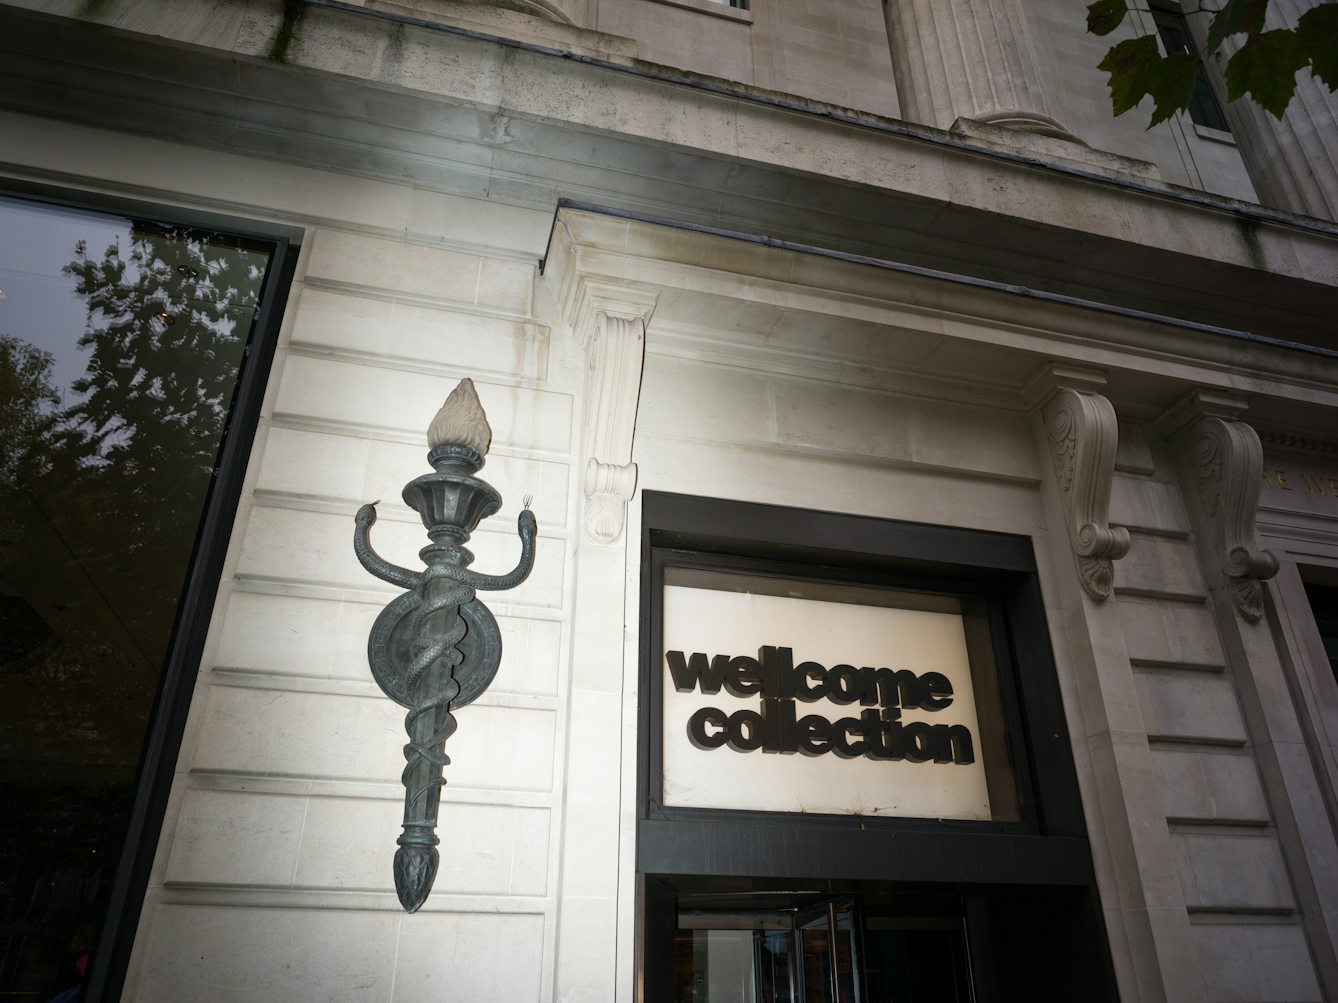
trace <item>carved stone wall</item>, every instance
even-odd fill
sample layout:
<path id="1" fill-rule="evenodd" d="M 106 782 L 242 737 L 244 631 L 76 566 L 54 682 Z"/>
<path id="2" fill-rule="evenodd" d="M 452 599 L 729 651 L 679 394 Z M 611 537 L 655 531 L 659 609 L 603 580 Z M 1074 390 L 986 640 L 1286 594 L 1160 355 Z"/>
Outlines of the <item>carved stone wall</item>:
<path id="1" fill-rule="evenodd" d="M 593 329 L 586 347 L 589 368 L 586 399 L 584 492 L 586 501 L 584 528 L 595 540 L 609 544 L 618 538 L 624 526 L 626 505 L 636 488 L 637 468 L 630 460 L 645 349 L 644 319 L 637 317 L 619 317 L 600 311 L 595 314 Z"/>
<path id="2" fill-rule="evenodd" d="M 1127 529 L 1109 526 L 1108 517 L 1118 438 L 1118 424 L 1113 406 L 1106 398 L 1094 392 L 1106 382 L 1101 374 L 1069 367 L 1049 366 L 1032 381 L 1030 391 L 1033 401 L 1039 404 L 1065 515 L 1066 526 L 1084 590 L 1093 598 L 1103 600 L 1111 596 L 1114 574 L 1112 562 L 1121 558 L 1129 551 L 1130 539 Z"/>
<path id="3" fill-rule="evenodd" d="M 1255 522 L 1263 474 L 1263 453 L 1258 434 L 1246 423 L 1235 420 L 1246 408 L 1245 402 L 1223 394 L 1197 390 L 1186 396 L 1159 421 L 1159 428 L 1167 438 L 1177 440 L 1183 450 L 1202 510 L 1212 536 L 1213 550 L 1232 589 L 1233 602 L 1238 612 L 1250 621 L 1258 621 L 1264 612 L 1261 581 L 1273 577 L 1278 569 L 1278 558 L 1270 551 L 1257 549 Z"/>

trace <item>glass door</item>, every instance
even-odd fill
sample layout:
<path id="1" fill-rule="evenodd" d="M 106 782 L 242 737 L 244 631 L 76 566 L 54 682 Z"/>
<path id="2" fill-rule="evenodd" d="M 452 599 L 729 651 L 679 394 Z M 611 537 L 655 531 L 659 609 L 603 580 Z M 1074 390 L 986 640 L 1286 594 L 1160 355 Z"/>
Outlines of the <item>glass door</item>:
<path id="1" fill-rule="evenodd" d="M 912 915 L 875 911 L 865 915 L 857 898 L 845 896 L 806 901 L 773 909 L 680 909 L 675 944 L 674 1003 L 973 1003 L 964 921 L 960 915 Z"/>

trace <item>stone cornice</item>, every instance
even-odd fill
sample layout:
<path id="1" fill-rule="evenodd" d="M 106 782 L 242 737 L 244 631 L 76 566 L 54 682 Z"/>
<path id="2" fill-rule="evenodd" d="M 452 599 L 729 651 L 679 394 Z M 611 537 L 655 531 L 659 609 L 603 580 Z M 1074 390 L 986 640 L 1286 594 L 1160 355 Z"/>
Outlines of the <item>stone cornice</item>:
<path id="1" fill-rule="evenodd" d="M 1024 385 L 1047 360 L 1074 369 L 1100 368 L 1120 390 L 1117 402 L 1136 400 L 1155 414 L 1166 410 L 1191 384 L 1226 394 L 1248 378 L 1254 399 L 1284 413 L 1288 408 L 1338 409 L 1338 360 L 1320 359 L 1112 315 L 1103 315 L 989 289 L 952 287 L 931 278 L 878 270 L 852 261 L 818 260 L 787 249 L 745 246 L 721 236 L 700 232 L 671 232 L 653 224 L 565 208 L 559 211 L 547 259 L 551 280 L 565 287 L 577 281 L 639 287 L 644 298 L 657 288 L 675 293 L 659 307 L 651 334 L 652 347 L 663 329 L 667 344 L 719 354 L 723 363 L 758 369 L 793 366 L 799 352 L 814 361 L 810 377 L 1024 411 L 1035 405 Z M 678 320 L 695 296 L 704 304 L 747 301 L 745 315 L 760 318 L 756 331 L 736 320 L 728 334 Z M 971 347 L 953 353 L 951 366 L 935 369 L 932 341 Z M 784 315 L 794 336 L 782 342 L 765 318 Z M 837 370 L 860 370 L 850 377 Z"/>
<path id="2" fill-rule="evenodd" d="M 756 230 L 948 267 L 966 262 L 1035 285 L 1091 289 L 1092 295 L 1158 308 L 1157 296 L 1183 314 L 1266 333 L 1321 332 L 1329 300 L 1338 303 L 1338 237 L 1256 213 L 1246 228 L 1238 214 L 1248 209 L 1057 169 L 870 118 L 866 119 L 734 85 L 607 63 L 381 19 L 357 8 L 309 7 L 283 67 L 262 59 L 279 14 L 237 2 L 212 5 L 210 19 L 158 17 L 153 28 L 178 37 L 152 36 L 1 7 L 0 105 L 16 110 L 235 152 L 536 206 L 552 203 L 555 175 L 570 189 L 615 205 L 630 200 L 700 216 L 727 188 L 735 222 Z M 378 90 L 374 121 L 353 86 Z M 749 164 L 747 182 L 730 182 L 729 161 Z M 581 133 L 580 157 L 563 158 L 573 132 Z M 397 31 L 405 39 L 393 61 L 384 54 Z M 680 115 L 686 86 L 694 87 L 691 116 Z M 785 189 L 785 206 L 758 194 Z M 1173 289 L 1162 281 L 1170 272 L 1180 277 Z M 1000 228 L 1001 214 L 1022 225 Z M 295 86 L 294 74 L 319 78 Z M 165 49 L 190 49 L 189 59 Z"/>

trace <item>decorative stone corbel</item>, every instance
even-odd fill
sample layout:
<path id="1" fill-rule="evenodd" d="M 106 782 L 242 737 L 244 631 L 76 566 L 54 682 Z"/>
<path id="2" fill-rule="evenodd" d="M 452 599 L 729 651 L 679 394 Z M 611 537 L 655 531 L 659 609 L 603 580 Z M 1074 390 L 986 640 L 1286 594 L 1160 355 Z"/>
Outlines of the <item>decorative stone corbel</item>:
<path id="1" fill-rule="evenodd" d="M 1103 373 L 1069 366 L 1049 365 L 1032 379 L 1025 392 L 1033 408 L 1040 410 L 1064 510 L 1067 529 L 1084 589 L 1096 600 L 1109 598 L 1113 585 L 1113 561 L 1122 558 L 1131 547 L 1128 529 L 1109 526 L 1108 516 L 1119 428 L 1112 404 L 1097 392 L 1106 385 Z"/>
<path id="2" fill-rule="evenodd" d="M 626 506 L 636 487 L 637 467 L 630 461 L 645 353 L 645 324 L 642 317 L 615 316 L 597 309 L 589 325 L 579 325 L 589 331 L 585 344 L 588 362 L 584 442 L 586 461 L 584 486 L 586 530 L 595 541 L 608 544 L 618 539 L 624 526 Z"/>
<path id="3" fill-rule="evenodd" d="M 1242 399 L 1211 391 L 1192 390 L 1157 421 L 1157 429 L 1169 440 L 1176 440 L 1183 450 L 1212 540 L 1212 547 L 1229 582 L 1236 609 L 1248 620 L 1257 621 L 1263 614 L 1262 581 L 1273 577 L 1279 568 L 1278 558 L 1270 551 L 1257 549 L 1256 515 L 1263 473 L 1263 456 L 1259 436 L 1251 426 L 1237 419 L 1249 405 Z"/>

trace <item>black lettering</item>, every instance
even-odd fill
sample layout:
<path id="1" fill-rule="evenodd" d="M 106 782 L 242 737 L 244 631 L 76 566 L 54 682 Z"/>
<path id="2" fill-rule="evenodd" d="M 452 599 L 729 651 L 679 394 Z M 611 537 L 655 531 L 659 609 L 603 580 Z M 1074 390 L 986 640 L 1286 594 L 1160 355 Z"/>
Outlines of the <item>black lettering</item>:
<path id="1" fill-rule="evenodd" d="M 920 708 L 920 690 L 919 679 L 913 671 L 903 669 L 895 672 L 894 677 L 897 692 L 894 696 L 894 705 L 906 710 L 912 710 Z"/>
<path id="2" fill-rule="evenodd" d="M 907 761 L 918 763 L 927 762 L 935 758 L 934 737 L 932 727 L 927 723 L 918 721 L 904 725 L 901 730 L 905 744 L 904 756 Z"/>
<path id="3" fill-rule="evenodd" d="M 762 701 L 762 716 L 765 723 L 764 730 L 763 751 L 769 753 L 778 753 L 783 751 L 783 736 L 782 731 L 783 721 L 778 705 L 781 701 L 771 698 L 767 698 Z"/>
<path id="4" fill-rule="evenodd" d="M 961 724 L 950 726 L 948 732 L 952 753 L 952 761 L 957 764 L 965 765 L 974 763 L 975 760 L 971 733 L 967 727 Z"/>
<path id="5" fill-rule="evenodd" d="M 781 725 L 781 753 L 790 754 L 797 752 L 799 748 L 799 730 L 797 726 L 795 701 L 786 699 L 778 701 Z"/>
<path id="6" fill-rule="evenodd" d="M 765 735 L 765 721 L 758 712 L 747 710 L 739 710 L 728 717 L 728 744 L 732 750 L 743 752 L 753 751 L 763 746 Z"/>
<path id="7" fill-rule="evenodd" d="M 903 726 L 899 720 L 900 711 L 895 708 L 887 708 L 882 711 L 889 758 L 894 761 L 902 761 L 905 757 L 905 739 Z"/>
<path id="8" fill-rule="evenodd" d="M 849 741 L 849 734 L 853 732 L 860 735 L 864 735 L 864 724 L 860 719 L 845 717 L 835 722 L 832 727 L 832 742 L 835 753 L 841 758 L 849 759 L 863 756 L 869 747 L 867 739 L 861 738 L 853 742 Z"/>
<path id="9" fill-rule="evenodd" d="M 829 687 L 828 698 L 837 704 L 847 704 L 852 703 L 860 698 L 860 673 L 855 667 L 845 664 L 833 666 L 828 672 L 828 679 Z"/>
<path id="10" fill-rule="evenodd" d="M 941 724 L 931 725 L 932 731 L 932 738 L 933 758 L 935 763 L 951 763 L 953 759 L 949 730 L 949 726 Z"/>
<path id="11" fill-rule="evenodd" d="M 762 696 L 769 698 L 778 698 L 782 697 L 781 669 L 777 649 L 773 646 L 762 646 L 759 650 L 758 659 L 762 668 Z"/>
<path id="12" fill-rule="evenodd" d="M 780 686 L 778 695 L 780 699 L 791 700 L 795 695 L 795 671 L 793 665 L 793 656 L 792 649 L 787 647 L 778 647 L 777 652 Z"/>
<path id="13" fill-rule="evenodd" d="M 666 657 L 676 689 L 680 692 L 690 692 L 699 685 L 702 693 L 709 695 L 718 693 L 723 681 L 728 660 L 727 656 L 716 655 L 708 664 L 707 657 L 704 653 L 694 653 L 686 662 L 682 651 L 667 651 Z"/>
<path id="14" fill-rule="evenodd" d="M 890 758 L 886 735 L 885 725 L 877 709 L 866 709 L 861 714 L 863 733 L 866 737 L 867 747 L 864 755 L 868 758 L 878 760 L 886 760 Z"/>
<path id="15" fill-rule="evenodd" d="M 877 670 L 871 667 L 862 667 L 860 671 L 860 702 L 862 706 L 870 707 L 878 705 Z M 884 669 L 882 671 L 890 676 L 890 670 Z"/>
<path id="16" fill-rule="evenodd" d="M 861 668 L 861 688 L 860 701 L 863 706 L 872 706 L 895 707 L 899 705 L 895 672 L 889 668 Z"/>
<path id="17" fill-rule="evenodd" d="M 750 656 L 742 655 L 730 659 L 726 668 L 724 684 L 727 691 L 731 694 L 739 697 L 757 694 L 761 691 L 763 683 L 763 669 L 758 660 Z"/>
<path id="18" fill-rule="evenodd" d="M 723 712 L 715 708 L 706 707 L 698 710 L 690 718 L 688 724 L 688 732 L 691 743 L 698 749 L 708 750 L 718 748 L 727 742 L 727 719 Z M 706 729 L 707 723 L 721 729 L 709 734 Z"/>
<path id="19" fill-rule="evenodd" d="M 826 719 L 817 715 L 809 715 L 797 721 L 799 752 L 809 756 L 818 756 L 830 751 L 832 739 L 832 724 Z"/>
<path id="20" fill-rule="evenodd" d="M 931 711 L 937 711 L 947 708 L 952 702 L 953 689 L 949 680 L 943 674 L 933 671 L 922 674 L 919 679 L 919 701 L 922 708 Z"/>
<path id="21" fill-rule="evenodd" d="M 807 661 L 794 668 L 794 682 L 796 697 L 807 702 L 816 701 L 826 696 L 828 692 L 828 676 L 826 668 L 817 662 Z M 816 685 L 809 685 L 809 679 L 817 679 Z"/>

